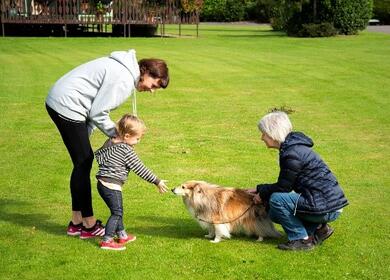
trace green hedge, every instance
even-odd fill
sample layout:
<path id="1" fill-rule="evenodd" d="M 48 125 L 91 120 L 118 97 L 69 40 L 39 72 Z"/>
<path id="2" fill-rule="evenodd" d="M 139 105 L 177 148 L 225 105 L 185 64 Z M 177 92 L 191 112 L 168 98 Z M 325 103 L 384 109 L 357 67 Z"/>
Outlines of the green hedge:
<path id="1" fill-rule="evenodd" d="M 339 30 L 339 33 L 348 35 L 351 34 L 356 34 L 360 30 L 365 29 L 372 15 L 373 1 L 371 0 L 338 0 L 330 2 L 334 2 L 332 6 L 334 26 Z"/>
<path id="2" fill-rule="evenodd" d="M 336 34 L 346 34 L 344 35 L 356 34 L 360 30 L 365 29 L 372 14 L 373 0 L 315 0 L 302 1 L 294 0 L 275 0 L 274 12 L 272 22 L 273 29 L 284 30 L 291 36 L 302 36 L 309 33 L 311 38 L 315 33 L 319 36 L 330 36 L 334 33 L 332 29 L 333 27 L 337 30 Z M 313 29 L 319 29 L 313 33 Z M 323 29 L 327 29 L 326 33 Z M 303 28 L 307 31 L 302 31 Z"/>
<path id="3" fill-rule="evenodd" d="M 219 22 L 238 21 L 244 20 L 248 21 L 265 22 L 270 22 L 271 9 L 273 4 L 275 0 L 204 0 L 203 8 L 201 14 L 201 21 L 215 21 Z"/>
<path id="4" fill-rule="evenodd" d="M 214 21 L 221 22 L 240 21 L 245 19 L 246 12 L 245 8 L 246 8 L 246 0 L 205 0 L 201 14 L 201 21 Z"/>
<path id="5" fill-rule="evenodd" d="M 318 23 L 320 24 L 313 23 L 307 24 L 302 24 L 302 28 L 298 31 L 296 35 L 299 37 L 328 37 L 333 36 L 337 34 L 337 30 L 332 23 L 326 22 L 322 23 Z"/>

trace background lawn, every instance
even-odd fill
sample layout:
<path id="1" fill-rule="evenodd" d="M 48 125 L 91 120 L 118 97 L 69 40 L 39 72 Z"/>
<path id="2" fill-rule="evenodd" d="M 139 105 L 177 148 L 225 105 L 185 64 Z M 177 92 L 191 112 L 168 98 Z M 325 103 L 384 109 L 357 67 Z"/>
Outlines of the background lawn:
<path id="1" fill-rule="evenodd" d="M 223 26 L 201 25 L 199 39 L 186 36 L 179 38 L 0 38 L 0 278 L 5 279 L 307 279 L 388 279 L 390 272 L 389 174 L 390 136 L 390 35 L 363 32 L 358 36 L 317 39 L 290 38 L 260 26 Z M 148 132 L 137 149 L 143 161 L 172 187 L 190 179 L 201 179 L 222 185 L 243 188 L 254 187 L 258 182 L 275 182 L 278 172 L 277 151 L 265 149 L 256 126 L 259 119 L 272 107 L 287 106 L 295 110 L 291 117 L 296 130 L 302 130 L 314 139 L 315 147 L 337 176 L 350 202 L 340 219 L 333 223 L 335 235 L 312 252 L 281 252 L 275 246 L 286 239 L 267 240 L 262 243 L 240 236 L 214 245 L 203 238 L 204 231 L 190 217 L 180 199 L 172 194 L 160 195 L 155 188 L 131 173 L 124 189 L 125 227 L 139 238 L 122 253 L 99 250 L 96 240 L 83 240 L 66 236 L 65 232 L 70 216 L 70 198 L 68 184 L 71 163 L 58 132 L 45 111 L 44 100 L 51 85 L 62 75 L 77 65 L 117 50 L 126 50 L 135 47 L 139 58 L 154 57 L 166 59 L 170 66 L 171 82 L 169 88 L 154 95 L 138 94 L 138 114 L 148 125 Z M 105 222 L 109 214 L 96 190 L 96 162 L 91 173 L 95 215 Z M 115 121 L 131 108 L 131 100 L 110 114 Z M 99 148 L 106 139 L 101 132 L 96 132 L 91 139 L 94 149 Z M 194 27 L 185 27 L 184 33 L 194 34 Z M 177 32 L 177 27 L 166 27 L 173 32 Z"/>

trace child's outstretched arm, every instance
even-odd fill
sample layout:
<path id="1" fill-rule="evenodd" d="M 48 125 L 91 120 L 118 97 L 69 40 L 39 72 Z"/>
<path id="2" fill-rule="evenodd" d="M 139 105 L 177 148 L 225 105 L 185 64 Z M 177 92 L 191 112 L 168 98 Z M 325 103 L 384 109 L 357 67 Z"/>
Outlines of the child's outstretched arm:
<path id="1" fill-rule="evenodd" d="M 125 159 L 127 167 L 128 168 L 133 171 L 137 175 L 146 181 L 150 183 L 155 184 L 158 188 L 160 193 L 164 193 L 168 191 L 168 187 L 165 185 L 166 180 L 160 180 L 157 176 L 153 174 L 153 172 L 146 167 L 140 159 L 133 149 L 131 149 L 131 150 L 128 154 L 127 152 Z"/>

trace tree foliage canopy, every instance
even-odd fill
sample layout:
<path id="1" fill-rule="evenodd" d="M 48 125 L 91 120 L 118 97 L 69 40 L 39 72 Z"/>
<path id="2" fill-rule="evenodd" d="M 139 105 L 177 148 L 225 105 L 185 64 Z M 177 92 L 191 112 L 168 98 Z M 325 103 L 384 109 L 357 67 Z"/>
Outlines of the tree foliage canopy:
<path id="1" fill-rule="evenodd" d="M 326 36 L 333 35 L 336 33 L 349 35 L 356 34 L 359 30 L 363 30 L 367 25 L 372 14 L 373 0 L 274 0 L 273 7 L 273 12 L 271 22 L 274 29 L 287 31 L 288 34 L 294 36 L 302 36 L 301 29 L 310 25 L 309 30 L 314 30 L 316 26 L 322 29 L 329 27 L 329 31 L 334 28 L 336 32 L 321 32 Z"/>

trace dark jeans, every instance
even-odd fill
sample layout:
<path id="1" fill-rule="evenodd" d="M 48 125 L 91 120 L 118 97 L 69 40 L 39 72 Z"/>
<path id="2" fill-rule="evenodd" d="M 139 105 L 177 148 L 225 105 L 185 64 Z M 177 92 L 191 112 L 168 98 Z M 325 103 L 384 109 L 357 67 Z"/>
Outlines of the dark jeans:
<path id="1" fill-rule="evenodd" d="M 46 105 L 46 108 L 51 118 L 57 127 L 62 137 L 64 143 L 73 162 L 73 168 L 70 180 L 70 186 L 72 202 L 72 211 L 81 211 L 82 217 L 89 217 L 93 215 L 90 174 L 94 156 L 90 143 L 88 134 L 88 130 L 86 122 L 74 121 L 68 119 L 62 116 Z"/>
<path id="2" fill-rule="evenodd" d="M 120 191 L 110 189 L 106 187 L 98 180 L 97 187 L 98 191 L 100 195 L 103 199 L 110 210 L 111 214 L 106 224 L 105 230 L 105 234 L 104 238 L 105 240 L 112 239 L 116 234 L 116 233 L 124 230 L 123 219 L 123 207 L 122 192 Z"/>

